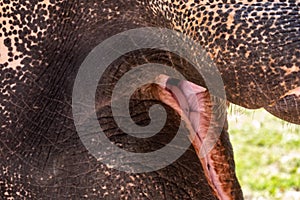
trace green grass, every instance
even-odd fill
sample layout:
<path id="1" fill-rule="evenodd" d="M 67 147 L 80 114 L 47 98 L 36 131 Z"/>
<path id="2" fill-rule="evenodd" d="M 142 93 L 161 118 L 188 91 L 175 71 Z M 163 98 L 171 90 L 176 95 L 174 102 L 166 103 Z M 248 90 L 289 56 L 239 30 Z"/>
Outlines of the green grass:
<path id="1" fill-rule="evenodd" d="M 300 200 L 300 126 L 289 124 L 278 119 L 263 110 L 259 110 L 253 111 L 233 106 L 230 111 L 229 118 L 231 140 L 234 147 L 237 174 L 244 192 L 245 199 L 272 199 L 276 200 L 279 199 Z"/>

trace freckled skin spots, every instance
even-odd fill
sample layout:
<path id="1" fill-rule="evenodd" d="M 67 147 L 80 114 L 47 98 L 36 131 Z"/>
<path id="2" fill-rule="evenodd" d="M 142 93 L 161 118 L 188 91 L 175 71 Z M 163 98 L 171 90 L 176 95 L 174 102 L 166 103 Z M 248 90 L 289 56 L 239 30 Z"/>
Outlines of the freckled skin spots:
<path id="1" fill-rule="evenodd" d="M 174 174 L 186 171 L 177 164 L 172 168 L 149 174 L 128 174 L 111 169 L 95 160 L 87 151 L 80 141 L 76 132 L 72 118 L 71 98 L 73 83 L 79 66 L 89 51 L 104 39 L 124 30 L 140 27 L 157 25 L 169 28 L 166 20 L 161 20 L 159 16 L 155 17 L 146 6 L 142 6 L 135 1 L 131 3 L 119 1 L 89 1 L 58 1 L 53 0 L 45 1 L 21 1 L 17 2 L 4 0 L 0 2 L 0 71 L 0 128 L 0 153 L 0 196 L 5 199 L 112 199 L 125 199 L 133 196 L 139 199 L 148 197 L 153 198 L 169 195 L 175 198 L 187 198 L 192 194 L 197 197 L 204 196 L 210 189 L 201 178 L 200 166 L 196 163 L 191 171 L 199 171 L 199 177 L 189 181 L 179 179 L 167 181 L 168 173 Z M 188 185 L 202 184 L 203 191 L 199 192 Z M 185 158 L 198 159 L 191 153 L 187 153 Z M 177 193 L 172 193 L 177 187 L 183 189 Z M 207 194 L 208 199 L 213 199 L 213 194 Z M 188 189 L 190 192 L 181 192 Z"/>
<path id="2" fill-rule="evenodd" d="M 192 37 L 208 50 L 223 75 L 227 96 L 231 102 L 250 108 L 265 107 L 279 101 L 279 105 L 293 105 L 295 116 L 289 120 L 299 124 L 299 95 L 288 95 L 287 101 L 279 99 L 291 90 L 299 87 L 300 67 L 299 17 L 300 3 L 296 0 L 229 0 L 216 1 L 196 0 L 119 0 L 76 0 L 72 1 L 60 0 L 27 0 L 14 1 L 2 0 L 0 4 L 0 140 L 0 196 L 5 198 L 26 199 L 93 199 L 118 197 L 122 199 L 133 196 L 139 199 L 151 198 L 180 199 L 215 199 L 205 182 L 196 157 L 191 150 L 179 161 L 170 167 L 151 174 L 130 175 L 109 169 L 96 161 L 89 155 L 77 136 L 72 118 L 71 99 L 73 83 L 79 66 L 90 50 L 105 39 L 117 33 L 134 28 L 151 26 L 168 28 L 180 31 Z M 281 117 L 280 106 L 267 109 L 282 118 L 291 113 L 285 111 Z M 186 174 L 185 160 L 196 174 Z M 163 61 L 161 54 L 157 57 L 150 56 L 145 60 Z M 180 67 L 174 58 L 171 63 Z M 188 179 L 177 177 L 181 173 Z M 117 182 L 118 186 L 113 185 L 110 180 Z"/>
<path id="3" fill-rule="evenodd" d="M 299 58 L 300 44 L 299 40 L 300 34 L 299 22 L 300 11 L 299 7 L 300 3 L 296 1 L 197 1 L 164 1 L 153 1 L 158 4 L 152 9 L 157 9 L 171 19 L 175 29 L 179 31 L 184 32 L 192 37 L 205 47 L 217 64 L 220 71 L 224 75 L 223 77 L 227 93 L 229 100 L 240 105 L 251 108 L 256 108 L 266 106 L 279 97 L 290 90 L 300 85 L 300 56 Z M 255 96 L 250 100 L 248 96 Z M 290 74 L 291 68 L 294 74 Z"/>

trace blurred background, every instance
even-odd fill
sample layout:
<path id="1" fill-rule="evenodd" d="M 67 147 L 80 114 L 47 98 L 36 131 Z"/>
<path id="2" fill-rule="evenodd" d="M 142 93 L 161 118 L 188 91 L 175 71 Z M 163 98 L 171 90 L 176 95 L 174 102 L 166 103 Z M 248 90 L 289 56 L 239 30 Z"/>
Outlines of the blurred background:
<path id="1" fill-rule="evenodd" d="M 293 125 L 274 117 L 263 109 L 257 110 L 249 110 L 233 105 L 229 108 L 229 131 L 235 155 L 236 168 L 238 177 L 242 186 L 244 194 L 246 200 L 275 200 L 279 199 L 290 200 L 300 200 L 300 126 Z"/>

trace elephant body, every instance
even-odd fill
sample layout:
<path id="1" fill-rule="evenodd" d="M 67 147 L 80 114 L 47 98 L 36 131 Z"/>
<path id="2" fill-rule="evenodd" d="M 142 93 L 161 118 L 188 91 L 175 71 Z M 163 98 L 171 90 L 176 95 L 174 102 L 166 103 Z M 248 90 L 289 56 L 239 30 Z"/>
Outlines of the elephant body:
<path id="1" fill-rule="evenodd" d="M 149 27 L 167 28 L 179 31 L 191 37 L 205 48 L 215 62 L 223 78 L 227 97 L 230 102 L 249 108 L 264 107 L 272 113 L 283 119 L 300 125 L 299 95 L 297 88 L 300 87 L 300 29 L 300 1 L 295 1 L 251 2 L 237 1 L 231 2 L 189 1 L 131 0 L 127 1 L 105 0 L 76 0 L 72 1 L 62 0 L 39 1 L 35 0 L 17 2 L 4 0 L 0 4 L 0 88 L 1 92 L 0 113 L 1 126 L 0 139 L 0 197 L 6 199 L 216 199 L 211 188 L 207 182 L 204 173 L 193 148 L 189 148 L 183 156 L 171 165 L 157 171 L 138 174 L 131 174 L 112 169 L 98 161 L 87 151 L 76 132 L 72 114 L 72 89 L 80 65 L 91 50 L 104 40 L 118 33 L 134 28 Z M 157 50 L 144 50 L 123 56 L 111 65 L 100 82 L 114 84 L 122 74 L 138 65 L 149 62 L 165 64 L 179 70 L 190 80 L 200 85 L 204 85 L 202 79 L 187 68 L 190 64 L 170 53 Z M 97 109 L 100 123 L 107 132 L 111 140 L 133 151 L 144 152 L 158 149 L 171 140 L 178 128 L 179 117 L 169 108 L 171 114 L 165 126 L 157 136 L 140 142 L 118 130 L 108 105 Z M 149 123 L 149 117 L 145 111 L 156 101 L 147 100 L 142 102 L 133 101 L 131 107 L 139 111 L 132 116 L 136 122 L 142 125 Z M 104 94 L 111 91 L 111 87 L 99 88 L 99 93 Z M 227 131 L 223 130 L 221 138 L 228 141 Z"/>

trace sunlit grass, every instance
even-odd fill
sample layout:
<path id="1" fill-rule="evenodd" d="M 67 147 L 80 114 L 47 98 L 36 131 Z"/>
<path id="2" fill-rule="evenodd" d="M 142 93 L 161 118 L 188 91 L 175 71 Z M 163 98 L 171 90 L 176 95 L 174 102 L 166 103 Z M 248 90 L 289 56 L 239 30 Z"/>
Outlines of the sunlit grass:
<path id="1" fill-rule="evenodd" d="M 254 111 L 248 110 L 234 106 L 230 111 L 229 119 L 231 140 L 234 148 L 237 174 L 243 189 L 246 199 L 281 199 L 300 200 L 300 126 L 292 125 L 278 119 L 263 110 L 258 110 Z"/>

